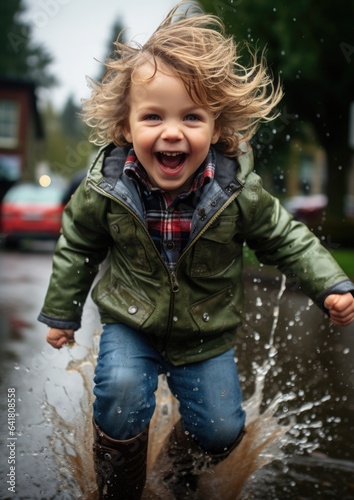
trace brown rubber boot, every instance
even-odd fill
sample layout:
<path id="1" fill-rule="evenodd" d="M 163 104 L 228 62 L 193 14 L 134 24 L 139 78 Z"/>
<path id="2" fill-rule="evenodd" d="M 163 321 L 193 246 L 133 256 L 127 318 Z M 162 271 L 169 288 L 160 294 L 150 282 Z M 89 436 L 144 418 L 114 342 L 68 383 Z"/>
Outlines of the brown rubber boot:
<path id="1" fill-rule="evenodd" d="M 94 436 L 93 450 L 94 454 L 94 463 L 98 487 L 99 500 L 105 500 L 109 499 L 120 500 L 140 500 L 142 495 L 146 479 L 146 471 L 148 436 L 148 427 L 143 430 L 139 435 L 131 439 L 123 441 L 115 440 L 106 435 L 98 426 L 95 422 L 93 422 Z"/>
<path id="2" fill-rule="evenodd" d="M 196 493 L 198 486 L 198 478 L 200 474 L 207 471 L 228 457 L 231 452 L 236 448 L 243 438 L 245 432 L 243 429 L 237 439 L 231 448 L 224 452 L 219 454 L 213 454 L 203 451 L 184 430 L 182 426 L 181 420 L 179 420 L 171 431 L 164 444 L 160 452 L 156 462 L 156 469 L 162 472 L 163 481 L 168 491 L 178 500 L 186 498 L 191 500 L 196 497 Z"/>

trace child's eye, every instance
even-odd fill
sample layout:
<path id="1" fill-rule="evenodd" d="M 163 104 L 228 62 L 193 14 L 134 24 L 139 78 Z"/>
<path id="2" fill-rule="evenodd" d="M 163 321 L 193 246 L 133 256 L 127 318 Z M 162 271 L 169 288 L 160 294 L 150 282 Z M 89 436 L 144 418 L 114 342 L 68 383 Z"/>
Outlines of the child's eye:
<path id="1" fill-rule="evenodd" d="M 144 117 L 144 120 L 148 120 L 153 121 L 159 120 L 161 119 L 159 115 L 155 114 L 149 114 Z"/>
<path id="2" fill-rule="evenodd" d="M 201 119 L 197 116 L 199 115 L 193 114 L 189 114 L 185 116 L 185 120 L 188 121 L 197 121 Z"/>

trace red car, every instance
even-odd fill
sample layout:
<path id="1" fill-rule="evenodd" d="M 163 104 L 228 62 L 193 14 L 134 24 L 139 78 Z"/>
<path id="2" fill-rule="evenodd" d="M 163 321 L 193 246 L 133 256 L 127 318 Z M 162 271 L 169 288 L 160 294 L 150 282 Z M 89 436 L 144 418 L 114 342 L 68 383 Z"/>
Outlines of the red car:
<path id="1" fill-rule="evenodd" d="M 63 195 L 63 190 L 52 186 L 44 187 L 30 183 L 13 186 L 7 193 L 3 199 L 1 207 L 1 230 L 6 242 L 16 243 L 20 240 L 25 238 L 44 239 L 57 239 L 60 233 L 62 213 L 64 208 Z"/>

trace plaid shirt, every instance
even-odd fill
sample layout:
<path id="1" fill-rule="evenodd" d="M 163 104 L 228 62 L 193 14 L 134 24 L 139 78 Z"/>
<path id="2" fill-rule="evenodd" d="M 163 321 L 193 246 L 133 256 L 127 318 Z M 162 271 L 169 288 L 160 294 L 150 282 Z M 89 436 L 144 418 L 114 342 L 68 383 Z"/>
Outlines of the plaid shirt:
<path id="1" fill-rule="evenodd" d="M 161 256 L 171 270 L 173 270 L 189 239 L 193 215 L 205 185 L 214 178 L 215 170 L 215 164 L 213 156 L 210 151 L 206 159 L 196 172 L 193 183 L 188 192 L 181 193 L 174 199 L 166 192 L 152 186 L 145 170 L 138 160 L 132 148 L 128 154 L 124 168 L 124 173 L 137 183 L 143 203 L 145 220 L 150 234 Z"/>

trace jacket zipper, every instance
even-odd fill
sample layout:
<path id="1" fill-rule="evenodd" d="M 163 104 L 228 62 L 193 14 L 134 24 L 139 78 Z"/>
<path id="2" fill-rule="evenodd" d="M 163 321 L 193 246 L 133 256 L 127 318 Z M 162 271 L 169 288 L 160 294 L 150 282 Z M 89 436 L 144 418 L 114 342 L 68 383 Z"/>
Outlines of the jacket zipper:
<path id="1" fill-rule="evenodd" d="M 209 221 L 202 229 L 192 241 L 190 245 L 184 250 L 177 262 L 174 275 L 176 275 L 179 264 L 191 247 L 195 245 L 195 244 L 206 231 L 220 215 L 238 196 L 242 190 L 243 186 L 234 193 L 229 198 L 211 218 Z M 176 279 L 177 287 L 178 285 L 177 281 Z"/>
<path id="2" fill-rule="evenodd" d="M 185 249 L 179 258 L 176 265 L 174 272 L 170 273 L 171 278 L 172 292 L 170 303 L 170 310 L 168 326 L 164 347 L 164 351 L 166 349 L 169 339 L 171 335 L 172 327 L 172 315 L 171 313 L 173 310 L 175 295 L 179 290 L 179 286 L 177 278 L 177 271 L 179 266 L 185 255 L 191 247 L 195 245 L 200 238 L 206 231 L 210 226 L 230 204 L 235 200 L 242 190 L 242 187 L 232 195 L 230 197 L 211 218 L 207 224 L 203 228 L 192 241 L 190 245 Z"/>
<path id="3" fill-rule="evenodd" d="M 155 252 L 166 271 L 169 276 L 171 289 L 172 294 L 170 298 L 169 315 L 167 329 L 164 346 L 164 351 L 168 343 L 171 334 L 172 328 L 173 315 L 172 312 L 174 308 L 175 295 L 179 290 L 179 286 L 177 278 L 177 271 L 180 264 L 184 257 L 191 247 L 195 245 L 195 244 L 210 226 L 231 203 L 235 200 L 242 190 L 242 187 L 232 194 L 217 212 L 213 215 L 209 221 L 197 235 L 183 252 L 178 260 L 174 271 L 170 271 L 162 258 L 155 245 L 153 245 Z M 90 186 L 97 192 L 123 206 L 134 218 L 138 223 L 152 243 L 154 243 L 146 227 L 137 216 L 133 210 L 132 210 L 125 204 L 115 197 L 109 194 L 105 191 L 89 181 Z"/>

